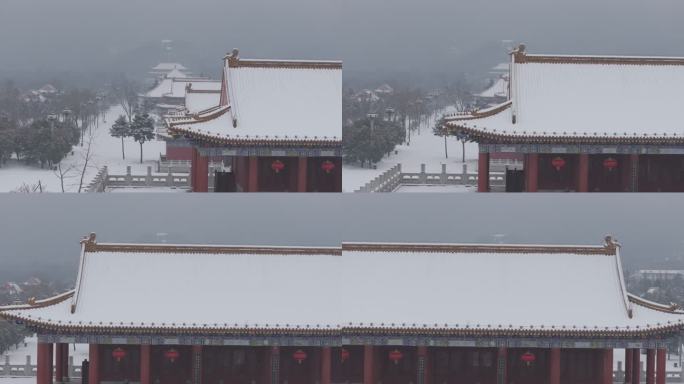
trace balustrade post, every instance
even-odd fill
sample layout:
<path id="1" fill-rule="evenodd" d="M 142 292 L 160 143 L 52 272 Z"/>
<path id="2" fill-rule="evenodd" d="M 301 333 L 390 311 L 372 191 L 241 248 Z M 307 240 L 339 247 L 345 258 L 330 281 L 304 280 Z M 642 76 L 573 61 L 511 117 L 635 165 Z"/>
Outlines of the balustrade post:
<path id="1" fill-rule="evenodd" d="M 24 371 L 24 375 L 27 376 L 33 376 L 32 371 L 32 367 L 31 356 L 29 355 L 26 356 Z"/>

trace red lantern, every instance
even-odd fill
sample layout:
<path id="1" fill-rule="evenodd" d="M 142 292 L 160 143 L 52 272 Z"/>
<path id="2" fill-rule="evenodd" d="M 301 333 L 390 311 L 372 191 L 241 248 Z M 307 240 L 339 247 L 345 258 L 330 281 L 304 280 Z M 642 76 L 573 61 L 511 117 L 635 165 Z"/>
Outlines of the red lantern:
<path id="1" fill-rule="evenodd" d="M 298 364 L 301 364 L 307 357 L 307 353 L 300 349 L 295 352 L 294 352 L 292 356 L 296 360 Z"/>
<path id="2" fill-rule="evenodd" d="M 112 352 L 112 357 L 118 362 L 119 362 L 126 357 L 126 351 L 120 347 L 116 347 Z"/>
<path id="3" fill-rule="evenodd" d="M 325 160 L 321 165 L 321 168 L 327 175 L 335 169 L 335 164 L 332 162 L 328 160 Z"/>
<path id="4" fill-rule="evenodd" d="M 272 162 L 271 167 L 274 172 L 277 173 L 281 172 L 285 167 L 285 165 L 282 161 L 278 160 L 276 160 Z"/>
<path id="5" fill-rule="evenodd" d="M 565 165 L 566 163 L 564 159 L 560 157 L 555 157 L 552 161 L 552 166 L 557 170 L 555 171 L 560 171 Z"/>
<path id="6" fill-rule="evenodd" d="M 528 351 L 521 355 L 521 361 L 522 361 L 528 366 L 535 362 L 536 358 L 536 356 L 532 353 Z"/>
<path id="7" fill-rule="evenodd" d="M 403 357 L 403 353 L 397 349 L 395 349 L 389 353 L 389 358 L 394 364 L 398 364 L 398 363 Z"/>
<path id="8" fill-rule="evenodd" d="M 350 356 L 350 352 L 347 349 L 343 348 L 342 347 L 340 354 L 342 364 L 343 363 L 347 360 L 348 360 Z"/>
<path id="9" fill-rule="evenodd" d="M 178 351 L 172 348 L 172 349 L 165 351 L 164 355 L 166 359 L 173 363 L 178 359 L 180 355 Z"/>
<path id="10" fill-rule="evenodd" d="M 614 169 L 618 167 L 618 161 L 610 156 L 603 161 L 603 167 L 607 169 L 608 171 L 612 171 Z"/>

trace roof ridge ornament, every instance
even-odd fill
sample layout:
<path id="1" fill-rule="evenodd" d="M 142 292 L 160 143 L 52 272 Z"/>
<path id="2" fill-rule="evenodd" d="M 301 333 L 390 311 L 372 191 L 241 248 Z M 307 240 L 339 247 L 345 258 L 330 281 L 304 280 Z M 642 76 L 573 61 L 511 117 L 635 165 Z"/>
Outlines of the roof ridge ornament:
<path id="1" fill-rule="evenodd" d="M 620 243 L 611 235 L 609 234 L 604 237 L 605 242 L 604 247 L 605 245 L 606 250 L 611 251 L 611 253 L 615 253 L 616 249 L 620 247 Z"/>
<path id="2" fill-rule="evenodd" d="M 233 48 L 233 50 L 224 57 L 224 60 L 227 60 L 229 66 L 237 66 L 239 62 L 239 49 L 235 48 Z"/>
<path id="3" fill-rule="evenodd" d="M 521 43 L 515 48 L 511 51 L 511 55 L 513 55 L 514 61 L 515 62 L 520 63 L 518 62 L 523 62 L 525 61 L 526 53 L 526 48 L 525 44 Z"/>
<path id="4" fill-rule="evenodd" d="M 97 247 L 96 234 L 97 233 L 91 232 L 89 235 L 84 237 L 80 242 L 80 244 L 84 245 L 85 249 L 85 251 L 95 251 Z"/>

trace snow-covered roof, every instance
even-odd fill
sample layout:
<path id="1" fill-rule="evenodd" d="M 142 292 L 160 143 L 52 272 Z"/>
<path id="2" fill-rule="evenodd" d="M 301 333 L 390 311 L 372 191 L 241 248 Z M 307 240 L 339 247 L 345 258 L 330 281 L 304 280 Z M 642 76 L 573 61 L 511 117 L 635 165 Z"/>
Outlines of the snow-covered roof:
<path id="1" fill-rule="evenodd" d="M 220 100 L 220 92 L 212 92 L 206 91 L 204 92 L 187 92 L 185 99 L 185 107 L 189 113 L 193 114 L 215 107 L 219 106 Z"/>
<path id="2" fill-rule="evenodd" d="M 221 105 L 228 108 L 225 113 L 212 119 L 194 119 L 169 122 L 169 131 L 214 141 L 232 143 L 264 143 L 286 145 L 299 143 L 329 145 L 340 145 L 342 135 L 342 66 L 340 62 L 320 61 L 246 60 L 228 55 L 225 62 L 221 94 Z"/>
<path id="3" fill-rule="evenodd" d="M 511 89 L 509 99 L 495 114 L 478 113 L 447 117 L 447 127 L 471 135 L 476 141 L 505 142 L 534 142 L 638 143 L 642 144 L 684 142 L 684 127 L 681 116 L 681 107 L 684 103 L 684 58 L 593 56 L 532 55 L 524 53 L 524 47 L 513 52 L 512 57 Z"/>
<path id="4" fill-rule="evenodd" d="M 168 72 L 177 69 L 181 71 L 184 71 L 188 69 L 182 65 L 178 63 L 160 63 L 151 69 L 154 71 L 163 71 Z"/>
<path id="5" fill-rule="evenodd" d="M 75 291 L 53 299 L 26 305 L 0 308 L 0 316 L 21 321 L 40 327 L 127 332 L 152 328 L 198 332 L 226 332 L 252 330 L 354 332 L 369 330 L 417 333 L 438 331 L 450 334 L 489 333 L 503 335 L 529 334 L 561 336 L 596 335 L 609 337 L 651 335 L 678 330 L 683 326 L 684 313 L 673 308 L 627 295 L 623 281 L 618 246 L 609 236 L 604 246 L 430 244 L 376 243 L 344 243 L 339 247 L 283 247 L 120 244 L 100 243 L 92 235 L 82 242 L 82 253 Z"/>
<path id="6" fill-rule="evenodd" d="M 501 76 L 496 79 L 492 85 L 480 93 L 478 96 L 484 98 L 488 98 L 501 97 L 506 98 L 508 94 L 508 78 L 505 76 Z"/>
<path id="7" fill-rule="evenodd" d="M 173 69 L 168 73 L 166 74 L 166 78 L 174 79 L 179 78 L 184 78 L 189 77 L 185 73 L 177 69 Z"/>
<path id="8" fill-rule="evenodd" d="M 172 91 L 173 79 L 164 78 L 145 94 L 145 97 L 152 98 L 160 98 Z"/>
<path id="9" fill-rule="evenodd" d="M 159 98 L 163 97 L 183 99 L 186 95 L 186 89 L 189 85 L 194 90 L 204 90 L 219 91 L 221 88 L 221 82 L 207 79 L 205 78 L 168 78 L 168 77 L 161 80 L 154 88 L 147 92 L 145 96 L 151 98 Z"/>

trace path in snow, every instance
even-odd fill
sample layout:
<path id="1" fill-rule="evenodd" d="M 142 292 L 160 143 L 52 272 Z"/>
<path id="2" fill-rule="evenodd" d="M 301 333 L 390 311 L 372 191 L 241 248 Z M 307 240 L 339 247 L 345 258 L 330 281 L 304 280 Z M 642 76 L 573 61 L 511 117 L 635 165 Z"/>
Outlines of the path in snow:
<path id="1" fill-rule="evenodd" d="M 87 186 L 102 166 L 107 165 L 110 173 L 125 174 L 126 165 L 132 166 L 132 172 L 138 174 L 146 174 L 146 166 L 152 166 L 154 171 L 160 154 L 165 153 L 165 141 L 151 141 L 144 144 L 143 149 L 143 164 L 139 164 L 140 156 L 140 145 L 131 138 L 126 138 L 124 142 L 126 159 L 122 160 L 121 147 L 121 139 L 110 136 L 109 129 L 119 115 L 123 114 L 122 108 L 117 105 L 108 110 L 104 119 L 99 120 L 99 127 L 93 127 L 94 133 L 93 145 L 91 151 L 93 155 L 85 174 L 83 186 Z M 55 192 L 62 192 L 59 178 L 54 171 L 26 165 L 15 162 L 11 162 L 0 169 L 0 192 L 13 192 L 23 184 L 34 185 L 40 181 L 44 191 Z M 78 145 L 73 148 L 73 155 L 69 155 L 62 162 L 63 167 L 76 166 L 65 180 L 65 192 L 77 192 L 83 163 L 83 155 L 86 148 Z"/>
<path id="2" fill-rule="evenodd" d="M 441 172 L 441 164 L 447 164 L 447 172 L 460 173 L 462 169 L 462 143 L 453 137 L 447 137 L 448 159 L 444 156 L 444 138 L 433 134 L 432 129 L 437 119 L 445 113 L 451 113 L 455 111 L 452 107 L 444 110 L 422 124 L 419 129 L 411 133 L 411 141 L 410 146 L 402 145 L 396 147 L 397 154 L 393 153 L 376 164 L 377 169 L 369 169 L 347 164 L 343 165 L 343 192 L 353 192 L 382 173 L 399 163 L 402 163 L 402 171 L 411 172 L 420 172 L 420 164 L 426 164 L 426 172 Z M 478 150 L 476 143 L 466 143 L 466 163 L 469 170 L 476 171 Z M 437 192 L 437 189 L 420 191 L 423 192 Z M 442 190 L 438 192 L 447 192 Z M 449 192 L 458 192 L 454 190 Z"/>

